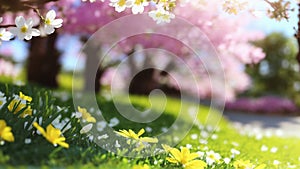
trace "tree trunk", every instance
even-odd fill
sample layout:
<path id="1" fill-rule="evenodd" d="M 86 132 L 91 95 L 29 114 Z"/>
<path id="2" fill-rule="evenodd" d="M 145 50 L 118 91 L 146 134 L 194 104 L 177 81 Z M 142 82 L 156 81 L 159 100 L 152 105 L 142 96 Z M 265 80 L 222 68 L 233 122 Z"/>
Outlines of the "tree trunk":
<path id="1" fill-rule="evenodd" d="M 28 60 L 27 69 L 27 78 L 29 82 L 38 84 L 44 86 L 54 88 L 58 87 L 57 76 L 59 72 L 60 68 L 59 60 L 60 56 L 60 54 L 55 47 L 55 43 L 57 38 L 57 33 L 55 33 L 47 37 L 37 37 L 32 39 L 31 41 L 30 48 L 30 52 Z"/>
<path id="2" fill-rule="evenodd" d="M 296 59 L 297 59 L 299 67 L 300 65 L 300 3 L 298 3 L 298 31 L 296 35 L 297 40 L 299 49 L 297 55 Z"/>
<path id="3" fill-rule="evenodd" d="M 85 53 L 86 57 L 85 70 L 84 75 L 85 81 L 84 90 L 90 92 L 92 92 L 93 91 L 97 93 L 100 92 L 101 88 L 100 80 L 105 71 L 105 68 L 102 68 L 102 66 L 98 64 L 100 64 L 100 59 L 99 55 L 102 55 L 100 47 L 95 45 L 91 42 L 88 42 L 88 45 L 86 45 L 84 50 L 82 51 Z M 85 42 L 88 40 L 83 38 L 82 41 Z"/>

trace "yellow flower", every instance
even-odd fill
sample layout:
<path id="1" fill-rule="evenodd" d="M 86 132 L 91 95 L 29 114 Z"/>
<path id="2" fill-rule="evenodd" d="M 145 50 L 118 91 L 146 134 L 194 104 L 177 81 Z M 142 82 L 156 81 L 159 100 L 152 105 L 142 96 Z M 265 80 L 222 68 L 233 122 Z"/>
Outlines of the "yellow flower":
<path id="1" fill-rule="evenodd" d="M 32 101 L 32 97 L 24 95 L 21 91 L 19 94 L 19 97 L 23 100 L 30 102 Z"/>
<path id="2" fill-rule="evenodd" d="M 134 165 L 132 169 L 150 169 L 149 165 L 145 164 L 143 165 Z"/>
<path id="3" fill-rule="evenodd" d="M 168 153 L 173 149 L 173 148 L 168 145 L 164 144 L 162 144 L 163 149 Z"/>
<path id="4" fill-rule="evenodd" d="M 158 139 L 157 138 L 145 137 L 140 137 L 143 133 L 144 135 L 145 130 L 143 129 L 140 130 L 137 134 L 133 131 L 130 128 L 128 131 L 124 130 L 120 130 L 118 131 L 120 132 L 114 131 L 118 134 L 126 138 L 130 138 L 141 142 L 156 143 L 158 142 Z"/>
<path id="5" fill-rule="evenodd" d="M 249 161 L 251 160 L 245 160 L 247 161 L 242 160 L 238 160 L 234 162 L 234 165 L 235 169 L 246 169 L 250 168 L 259 169 L 263 169 L 267 166 L 264 164 L 262 164 L 254 168 L 253 166 L 255 166 Z"/>
<path id="6" fill-rule="evenodd" d="M 50 124 L 47 126 L 46 131 L 36 122 L 34 122 L 33 125 L 47 140 L 55 146 L 58 144 L 59 145 L 65 148 L 69 148 L 69 144 L 65 142 L 65 137 L 61 136 L 61 132 L 60 130 L 55 128 Z"/>
<path id="7" fill-rule="evenodd" d="M 88 122 L 96 123 L 96 119 L 92 116 L 91 116 L 90 112 L 89 114 L 85 108 L 82 108 L 78 106 L 78 110 L 81 114 L 83 119 L 87 121 Z"/>
<path id="8" fill-rule="evenodd" d="M 171 163 L 180 164 L 186 169 L 204 169 L 207 165 L 204 161 L 200 160 L 195 160 L 195 159 L 200 156 L 196 153 L 190 153 L 189 149 L 185 147 L 181 149 L 181 151 L 175 148 L 170 149 L 171 157 L 167 157 L 167 161 L 168 161 Z"/>
<path id="9" fill-rule="evenodd" d="M 12 132 L 11 131 L 11 127 L 7 126 L 5 121 L 4 120 L 0 120 L 0 140 L 2 139 L 9 142 L 14 142 L 14 137 Z"/>
<path id="10" fill-rule="evenodd" d="M 12 112 L 15 114 L 17 113 L 26 107 L 27 105 L 21 102 L 20 100 L 15 99 L 13 100 L 12 100 L 8 106 L 8 110 Z M 20 116 L 24 118 L 25 117 L 28 115 L 32 115 L 32 111 L 31 106 L 28 106 L 23 112 Z M 15 111 L 14 108 L 16 105 L 17 107 L 16 106 Z M 14 110 L 14 112 L 12 111 Z"/>

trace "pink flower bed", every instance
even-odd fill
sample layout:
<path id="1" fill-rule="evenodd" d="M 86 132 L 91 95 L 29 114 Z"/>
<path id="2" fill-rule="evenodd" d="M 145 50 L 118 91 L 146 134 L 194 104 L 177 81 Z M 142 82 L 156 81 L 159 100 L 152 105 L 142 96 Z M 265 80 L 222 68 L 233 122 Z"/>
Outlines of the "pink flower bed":
<path id="1" fill-rule="evenodd" d="M 299 114 L 299 109 L 293 101 L 288 99 L 279 97 L 271 96 L 263 96 L 265 97 L 255 98 L 242 98 L 238 99 L 235 101 L 226 103 L 225 109 L 230 111 L 234 111 L 250 113 L 269 114 Z"/>

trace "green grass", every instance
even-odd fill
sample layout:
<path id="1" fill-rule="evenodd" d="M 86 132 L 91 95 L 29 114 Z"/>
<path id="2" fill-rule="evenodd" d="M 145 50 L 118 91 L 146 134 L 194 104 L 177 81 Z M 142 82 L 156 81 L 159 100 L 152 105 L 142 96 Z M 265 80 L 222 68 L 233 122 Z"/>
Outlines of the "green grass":
<path id="1" fill-rule="evenodd" d="M 0 110 L 0 119 L 4 119 L 11 128 L 16 140 L 11 143 L 7 142 L 3 145 L 0 145 L 0 163 L 2 167 L 34 167 L 39 168 L 42 166 L 46 168 L 58 167 L 65 168 L 96 168 L 107 169 L 114 168 L 127 169 L 139 164 L 141 165 L 146 164 L 153 168 L 181 168 L 166 161 L 167 153 L 156 155 L 152 157 L 136 158 L 132 158 L 119 156 L 114 153 L 109 153 L 106 149 L 99 146 L 93 141 L 89 140 L 89 134 L 80 134 L 81 126 L 78 121 L 79 120 L 71 115 L 78 109 L 74 107 L 72 100 L 71 93 L 66 91 L 51 91 L 38 87 L 27 85 L 21 87 L 0 83 L 0 91 L 5 94 L 7 102 Z M 142 128 L 148 127 L 152 128 L 152 132 L 147 132 L 143 135 L 151 137 L 163 134 L 162 128 L 168 129 L 179 118 L 179 124 L 174 132 L 168 137 L 162 137 L 161 140 L 170 143 L 177 143 L 175 138 L 181 135 L 185 129 L 192 124 L 195 119 L 191 119 L 189 112 L 199 106 L 199 111 L 196 120 L 199 125 L 192 125 L 191 129 L 183 140 L 174 145 L 178 148 L 189 144 L 192 146 L 191 151 L 196 152 L 206 152 L 212 150 L 220 154 L 223 159 L 232 155 L 231 150 L 233 148 L 241 152 L 235 156 L 230 164 L 226 165 L 222 159 L 214 168 L 233 168 L 233 162 L 237 160 L 250 160 L 254 165 L 267 164 L 267 168 L 280 168 L 285 169 L 294 164 L 296 168 L 300 168 L 300 139 L 294 138 L 280 138 L 274 137 L 258 140 L 253 137 L 239 134 L 228 122 L 225 118 L 221 118 L 217 126 L 213 126 L 207 119 L 209 117 L 215 120 L 221 116 L 218 111 L 207 107 L 186 101 L 182 101 L 172 98 L 167 98 L 166 106 L 162 114 L 152 121 L 148 123 L 136 123 L 129 120 L 122 116 L 117 110 L 113 101 L 99 95 L 97 99 L 99 107 L 106 121 L 116 117 L 121 122 L 113 129 L 131 129 L 137 132 Z M 59 116 L 63 119 L 69 119 L 72 127 L 63 134 L 70 146 L 70 148 L 55 147 L 40 135 L 36 134 L 36 129 L 30 126 L 33 121 L 38 121 L 44 128 Z M 120 96 L 116 101 L 121 105 L 127 106 L 132 104 L 136 109 L 143 111 L 151 109 L 151 113 L 158 113 L 164 101 L 158 97 L 152 97 L 149 102 L 148 97 L 134 96 L 130 96 L 130 102 Z M 7 108 L 8 105 L 13 98 L 13 94 L 18 95 L 20 91 L 27 95 L 31 96 L 34 100 L 29 104 L 33 110 L 33 115 L 25 118 L 21 118 L 16 114 L 11 113 Z M 92 110 L 83 101 L 80 106 L 85 107 L 99 122 L 99 119 L 96 114 L 97 107 Z M 278 151 L 272 154 L 269 150 L 265 152 L 260 151 L 263 144 L 269 148 L 277 147 Z M 155 144 L 147 150 L 142 150 L 139 155 L 146 153 L 152 148 L 162 148 L 159 144 Z M 124 153 L 126 143 L 122 141 L 120 137 L 115 137 L 120 140 L 121 147 L 120 153 Z M 202 138 L 201 144 L 199 141 L 202 132 L 214 137 Z M 274 159 L 282 162 L 277 166 L 273 165 Z M 24 143 L 27 138 L 31 138 L 31 144 Z M 109 139 L 114 139 L 113 135 L 109 134 Z M 104 145 L 107 141 L 103 140 L 103 142 L 97 142 Z M 217 130 L 211 130 L 212 127 L 217 127 Z M 197 139 L 191 138 L 197 134 Z M 180 116 L 179 110 L 181 110 L 182 116 Z M 200 158 L 205 161 L 205 157 Z M 206 140 L 207 144 L 202 143 Z M 100 132 L 99 135 L 105 134 Z"/>

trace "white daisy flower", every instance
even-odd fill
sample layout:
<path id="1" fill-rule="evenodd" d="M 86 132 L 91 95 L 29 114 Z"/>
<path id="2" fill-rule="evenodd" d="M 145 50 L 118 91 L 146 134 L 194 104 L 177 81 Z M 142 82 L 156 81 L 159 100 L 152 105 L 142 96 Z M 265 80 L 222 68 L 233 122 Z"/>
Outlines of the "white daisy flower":
<path id="1" fill-rule="evenodd" d="M 30 17 L 27 21 L 23 16 L 19 16 L 15 18 L 15 23 L 17 27 L 14 27 L 10 28 L 10 32 L 16 36 L 21 40 L 26 39 L 24 40 L 28 40 L 32 39 L 33 36 L 38 36 L 40 35 L 40 31 L 38 29 L 32 28 L 33 26 L 33 19 L 31 18 Z"/>
<path id="2" fill-rule="evenodd" d="M 0 110 L 2 108 L 7 101 L 6 102 L 6 98 L 4 94 L 5 93 L 0 92 Z"/>
<path id="3" fill-rule="evenodd" d="M 231 160 L 231 159 L 226 157 L 225 159 L 224 157 L 224 162 L 225 164 L 229 164 Z"/>
<path id="4" fill-rule="evenodd" d="M 108 125 L 110 127 L 115 127 L 116 126 L 121 122 L 115 117 L 111 119 Z"/>
<path id="5" fill-rule="evenodd" d="M 200 158 L 204 157 L 205 153 L 200 151 L 197 151 L 199 152 L 195 152 L 199 155 Z"/>
<path id="6" fill-rule="evenodd" d="M 220 154 L 219 153 L 215 153 L 215 152 L 211 150 L 212 151 L 206 152 L 206 161 L 209 166 L 210 166 L 216 162 L 218 162 L 221 158 Z"/>
<path id="7" fill-rule="evenodd" d="M 278 148 L 276 147 L 272 147 L 270 150 L 271 153 L 276 153 L 278 150 Z"/>
<path id="8" fill-rule="evenodd" d="M 231 149 L 231 150 L 232 155 L 236 156 L 234 155 L 239 155 L 240 153 L 241 152 L 235 149 Z"/>
<path id="9" fill-rule="evenodd" d="M 99 121 L 101 122 L 97 122 L 97 131 L 102 132 L 105 128 L 107 126 L 107 122 L 103 121 Z"/>
<path id="10" fill-rule="evenodd" d="M 98 140 L 105 139 L 109 138 L 110 137 L 106 134 L 102 135 L 97 137 Z"/>
<path id="11" fill-rule="evenodd" d="M 9 41 L 12 37 L 13 36 L 11 32 L 8 31 L 4 28 L 0 28 L 0 39 L 3 41 Z"/>
<path id="12" fill-rule="evenodd" d="M 196 134 L 192 134 L 191 137 L 192 140 L 196 140 L 198 137 L 198 135 Z"/>
<path id="13" fill-rule="evenodd" d="M 132 13 L 134 14 L 143 13 L 144 11 L 144 7 L 150 5 L 148 4 L 150 3 L 145 0 L 134 0 L 132 6 Z"/>
<path id="14" fill-rule="evenodd" d="M 145 129 L 148 133 L 152 132 L 153 129 L 150 127 L 146 127 Z"/>
<path id="15" fill-rule="evenodd" d="M 115 11 L 119 12 L 123 12 L 126 8 L 130 8 L 132 5 L 132 1 L 130 0 L 110 0 L 110 4 L 109 5 L 115 8 Z"/>
<path id="16" fill-rule="evenodd" d="M 262 145 L 261 150 L 263 152 L 268 151 L 268 147 L 264 145 Z"/>
<path id="17" fill-rule="evenodd" d="M 155 22 L 156 20 L 157 24 L 164 23 L 170 23 L 171 19 L 175 18 L 175 15 L 174 14 L 169 12 L 162 8 L 158 8 L 157 10 L 151 11 L 150 10 L 149 15 Z"/>
<path id="18" fill-rule="evenodd" d="M 116 140 L 115 145 L 116 148 L 120 148 L 121 146 L 118 141 L 119 140 Z"/>
<path id="19" fill-rule="evenodd" d="M 56 12 L 54 10 L 50 10 L 49 13 L 48 11 L 44 20 L 44 29 L 45 33 L 49 35 L 50 34 L 52 34 L 55 30 L 55 28 L 60 28 L 62 26 L 63 20 L 61 19 L 55 19 L 56 17 Z"/>
<path id="20" fill-rule="evenodd" d="M 186 144 L 186 148 L 191 149 L 192 149 L 193 146 L 190 144 Z"/>
<path id="21" fill-rule="evenodd" d="M 93 124 L 91 123 L 86 125 L 80 130 L 80 134 L 88 133 L 92 128 L 93 126 Z"/>
<path id="22" fill-rule="evenodd" d="M 281 161 L 275 160 L 273 161 L 273 165 L 277 166 L 278 165 L 282 162 L 279 162 Z"/>
<path id="23" fill-rule="evenodd" d="M 8 31 L 7 32 L 5 28 L 0 28 L 0 40 L 1 40 L 4 41 L 9 41 L 11 39 L 13 35 Z M 0 17 L 0 23 L 2 23 L 3 19 L 4 18 Z M 0 41 L 0 45 L 1 45 L 1 41 Z"/>

